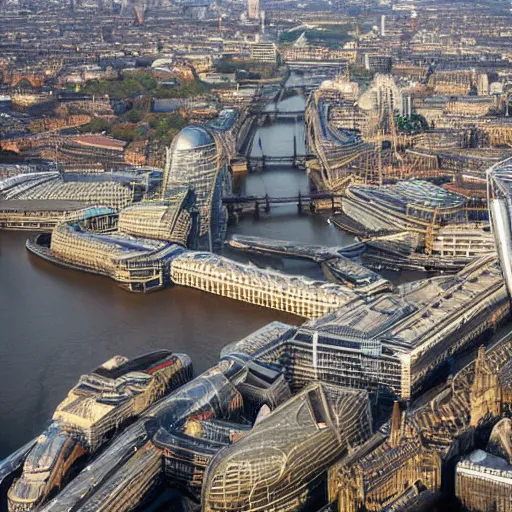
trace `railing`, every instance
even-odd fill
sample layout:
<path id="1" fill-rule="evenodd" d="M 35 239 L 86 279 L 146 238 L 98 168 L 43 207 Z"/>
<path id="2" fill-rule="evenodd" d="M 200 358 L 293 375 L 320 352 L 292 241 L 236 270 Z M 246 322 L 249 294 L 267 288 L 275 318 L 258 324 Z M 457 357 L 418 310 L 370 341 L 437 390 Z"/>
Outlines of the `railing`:
<path id="1" fill-rule="evenodd" d="M 283 204 L 287 203 L 308 202 L 319 200 L 329 200 L 343 197 L 342 194 L 336 194 L 323 192 L 321 193 L 299 194 L 295 196 L 281 197 L 271 197 L 267 195 L 263 196 L 249 195 L 251 196 L 227 196 L 222 199 L 223 203 L 227 205 L 232 204 L 256 203 Z"/>
<path id="2" fill-rule="evenodd" d="M 293 163 L 296 161 L 302 162 L 310 158 L 314 158 L 314 155 L 310 154 L 303 154 L 305 155 L 273 156 L 264 155 L 258 156 L 249 156 L 246 158 L 248 162 L 260 162 L 264 164 L 267 163 Z"/>
<path id="3" fill-rule="evenodd" d="M 268 111 L 263 110 L 251 111 L 251 115 L 255 117 L 266 117 L 278 119 L 304 119 L 305 115 L 305 110 L 290 111 L 275 109 L 273 110 L 266 110 Z"/>

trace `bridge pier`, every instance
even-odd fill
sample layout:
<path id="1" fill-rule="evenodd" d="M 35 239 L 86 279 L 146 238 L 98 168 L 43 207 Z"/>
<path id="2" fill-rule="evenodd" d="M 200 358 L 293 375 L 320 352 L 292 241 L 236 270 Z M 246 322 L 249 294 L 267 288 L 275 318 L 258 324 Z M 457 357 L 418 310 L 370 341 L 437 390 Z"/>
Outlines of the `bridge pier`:
<path id="1" fill-rule="evenodd" d="M 293 166 L 294 168 L 298 168 L 297 161 L 297 139 L 295 134 L 294 133 L 293 140 Z"/>
<path id="2" fill-rule="evenodd" d="M 265 211 L 268 215 L 269 214 L 271 209 L 270 204 L 269 198 L 268 194 L 266 194 L 265 199 Z"/>
<path id="3" fill-rule="evenodd" d="M 300 192 L 299 190 L 298 199 L 298 203 L 297 205 L 298 209 L 298 213 L 301 214 L 302 214 L 303 210 L 302 203 L 302 197 Z"/>
<path id="4" fill-rule="evenodd" d="M 230 203 L 228 203 L 227 206 L 228 218 L 231 218 L 233 216 L 234 212 L 234 205 Z"/>
<path id="5" fill-rule="evenodd" d="M 260 218 L 260 214 L 259 203 L 258 201 L 255 202 L 254 217 L 255 219 L 259 219 Z"/>
<path id="6" fill-rule="evenodd" d="M 227 205 L 228 217 L 228 222 L 235 225 L 238 223 L 240 216 L 240 212 L 235 210 L 235 205 L 233 204 L 228 203 Z"/>

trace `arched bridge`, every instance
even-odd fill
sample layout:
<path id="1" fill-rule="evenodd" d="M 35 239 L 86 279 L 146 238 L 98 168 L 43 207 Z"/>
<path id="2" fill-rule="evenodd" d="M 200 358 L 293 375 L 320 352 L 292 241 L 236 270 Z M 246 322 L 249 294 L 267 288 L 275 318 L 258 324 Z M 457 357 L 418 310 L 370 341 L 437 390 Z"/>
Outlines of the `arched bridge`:
<path id="1" fill-rule="evenodd" d="M 25 81 L 33 88 L 38 88 L 42 87 L 45 83 L 46 79 L 42 74 L 26 73 L 28 74 L 18 73 L 9 74 L 11 73 L 4 73 L 4 85 L 7 85 L 13 88 L 22 84 L 21 83 Z"/>

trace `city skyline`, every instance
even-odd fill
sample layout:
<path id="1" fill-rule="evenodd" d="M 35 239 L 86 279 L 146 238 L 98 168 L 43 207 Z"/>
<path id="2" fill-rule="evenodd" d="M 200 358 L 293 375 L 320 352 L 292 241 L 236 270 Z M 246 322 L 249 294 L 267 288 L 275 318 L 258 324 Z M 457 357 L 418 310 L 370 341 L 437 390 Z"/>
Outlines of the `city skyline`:
<path id="1" fill-rule="evenodd" d="M 510 512 L 512 488 L 512 238 L 511 5 L 502 1 L 365 0 L 361 1 L 223 0 L 13 0 L 0 2 L 0 356 L 0 512 L 178 510 L 213 512 L 399 512 L 427 510 Z"/>

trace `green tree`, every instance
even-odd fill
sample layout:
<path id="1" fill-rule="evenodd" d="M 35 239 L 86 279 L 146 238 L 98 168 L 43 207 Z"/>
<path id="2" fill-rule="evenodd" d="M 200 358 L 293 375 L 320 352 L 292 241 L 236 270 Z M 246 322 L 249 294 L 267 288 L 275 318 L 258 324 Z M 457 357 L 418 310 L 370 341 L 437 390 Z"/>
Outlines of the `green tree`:
<path id="1" fill-rule="evenodd" d="M 124 124 L 121 124 L 113 126 L 112 133 L 113 137 L 129 142 L 135 140 L 138 136 L 136 125 L 128 123 Z"/>
<path id="2" fill-rule="evenodd" d="M 137 108 L 133 108 L 127 112 L 125 113 L 123 117 L 125 121 L 132 123 L 137 123 L 141 122 L 144 118 L 146 114 L 146 113 L 143 109 Z"/>
<path id="3" fill-rule="evenodd" d="M 80 130 L 85 133 L 89 132 L 98 133 L 105 132 L 110 133 L 111 129 L 111 124 L 104 119 L 100 118 L 93 118 L 88 124 L 81 127 Z"/>

